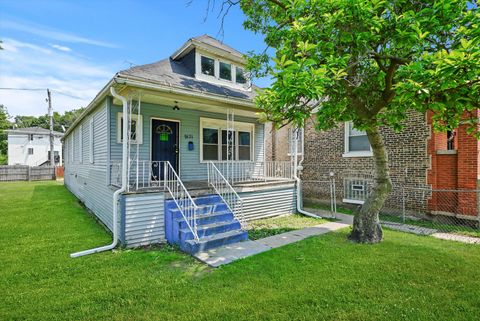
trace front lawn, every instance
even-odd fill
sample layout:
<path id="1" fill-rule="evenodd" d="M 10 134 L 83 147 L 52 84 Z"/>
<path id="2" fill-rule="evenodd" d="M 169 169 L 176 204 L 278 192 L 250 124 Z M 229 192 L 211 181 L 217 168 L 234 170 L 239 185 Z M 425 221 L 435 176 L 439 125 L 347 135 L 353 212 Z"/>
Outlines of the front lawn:
<path id="1" fill-rule="evenodd" d="M 255 240 L 287 232 L 317 225 L 328 222 L 328 220 L 324 219 L 309 217 L 298 214 L 291 215 L 287 215 L 279 217 L 269 218 L 252 221 L 248 223 L 248 229 L 249 239 Z"/>
<path id="2" fill-rule="evenodd" d="M 54 182 L 39 183 L 0 183 L 0 294 L 0 320 L 270 320 L 480 320 L 480 246 L 458 243 L 385 230 L 385 241 L 378 245 L 355 245 L 346 240 L 347 230 L 314 237 L 242 260 L 218 269 L 212 269 L 169 247 L 146 250 L 117 250 L 75 259 L 68 257 L 71 252 L 109 243 L 111 237 L 85 211 L 72 195 L 62 186 Z"/>

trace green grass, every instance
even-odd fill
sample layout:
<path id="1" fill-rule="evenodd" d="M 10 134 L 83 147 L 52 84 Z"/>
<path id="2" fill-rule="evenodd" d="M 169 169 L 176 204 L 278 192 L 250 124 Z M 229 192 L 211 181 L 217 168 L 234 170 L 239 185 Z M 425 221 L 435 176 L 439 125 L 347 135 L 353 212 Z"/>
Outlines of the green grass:
<path id="1" fill-rule="evenodd" d="M 425 220 L 420 220 L 406 219 L 404 223 L 405 224 L 440 230 L 442 232 L 459 234 L 462 235 L 477 237 L 480 237 L 480 228 L 473 226 L 469 226 L 457 224 L 451 224 L 436 222 Z M 389 222 L 402 223 L 402 218 L 397 215 L 380 214 L 380 220 Z M 328 205 L 310 202 L 305 204 L 305 207 L 330 211 L 330 206 Z M 337 211 L 344 214 L 353 215 L 353 210 L 349 208 L 343 207 L 337 207 Z"/>
<path id="2" fill-rule="evenodd" d="M 236 262 L 218 269 L 211 269 L 169 247 L 146 250 L 117 250 L 75 259 L 68 257 L 71 252 L 109 243 L 111 237 L 85 211 L 71 194 L 55 182 L 40 183 L 0 183 L 0 320 L 314 320 L 480 320 L 480 247 L 386 230 L 384 242 L 377 245 L 357 245 L 346 241 L 347 230 L 308 239 Z"/>
<path id="3" fill-rule="evenodd" d="M 328 220 L 309 217 L 297 214 L 278 217 L 263 219 L 250 222 L 248 224 L 249 239 L 255 240 L 283 233 L 308 227 L 317 225 L 328 222 Z"/>

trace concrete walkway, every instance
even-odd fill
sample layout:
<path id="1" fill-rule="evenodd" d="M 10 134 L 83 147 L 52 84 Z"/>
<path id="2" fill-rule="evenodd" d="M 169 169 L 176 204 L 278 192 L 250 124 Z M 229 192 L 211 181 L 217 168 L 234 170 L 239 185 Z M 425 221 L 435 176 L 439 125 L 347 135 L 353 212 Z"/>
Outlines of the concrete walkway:
<path id="1" fill-rule="evenodd" d="M 280 234 L 253 241 L 251 240 L 223 246 L 194 254 L 197 259 L 213 267 L 217 267 L 244 258 L 263 252 L 302 240 L 309 237 L 325 234 L 334 231 L 350 226 L 353 221 L 353 217 L 349 215 L 337 214 L 336 218 L 340 220 L 339 222 L 330 222 L 311 227 Z M 326 217 L 330 216 L 329 212 L 317 213 Z"/>
<path id="2" fill-rule="evenodd" d="M 253 241 L 251 240 L 223 246 L 206 251 L 195 253 L 194 257 L 212 267 L 216 267 L 263 252 L 302 240 L 309 237 L 321 235 L 347 227 L 353 224 L 353 216 L 339 213 L 336 213 L 336 218 L 340 221 L 326 223 L 315 226 L 276 235 Z M 442 233 L 437 230 L 406 224 L 381 221 L 383 226 L 394 230 L 421 235 L 426 235 L 441 239 L 472 244 L 480 244 L 480 238 L 466 236 L 450 233 Z M 309 211 L 323 217 L 330 217 L 330 212 L 314 209 L 306 209 Z"/>

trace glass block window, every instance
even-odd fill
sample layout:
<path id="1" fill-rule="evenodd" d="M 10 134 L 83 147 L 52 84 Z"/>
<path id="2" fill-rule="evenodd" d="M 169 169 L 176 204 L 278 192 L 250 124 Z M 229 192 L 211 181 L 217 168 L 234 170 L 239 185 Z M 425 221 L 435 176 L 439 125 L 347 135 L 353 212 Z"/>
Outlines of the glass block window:
<path id="1" fill-rule="evenodd" d="M 344 178 L 344 197 L 343 202 L 347 203 L 362 204 L 366 199 L 369 193 L 369 188 L 371 181 L 364 179 L 348 178 Z"/>

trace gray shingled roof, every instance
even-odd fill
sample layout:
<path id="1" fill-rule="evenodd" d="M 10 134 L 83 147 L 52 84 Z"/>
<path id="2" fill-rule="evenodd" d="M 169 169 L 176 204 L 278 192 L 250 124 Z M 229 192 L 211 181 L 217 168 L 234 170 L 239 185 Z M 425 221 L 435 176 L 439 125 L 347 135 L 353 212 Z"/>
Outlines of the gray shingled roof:
<path id="1" fill-rule="evenodd" d="M 219 85 L 196 79 L 191 71 L 181 62 L 168 58 L 157 62 L 149 64 L 137 66 L 119 72 L 118 76 L 126 78 L 130 76 L 140 78 L 145 80 L 173 86 L 181 87 L 195 91 L 209 93 L 231 97 L 245 99 L 253 99 L 255 95 L 255 90 L 259 87 L 253 86 L 251 91 L 243 90 Z"/>
<path id="2" fill-rule="evenodd" d="M 255 97 L 255 93 L 258 87 L 252 85 L 252 90 L 243 90 L 199 80 L 195 78 L 194 71 L 189 69 L 181 60 L 174 60 L 168 58 L 154 63 L 136 66 L 130 68 L 126 70 L 120 71 L 117 75 L 124 78 L 135 77 L 146 81 L 184 88 L 194 91 L 250 100 Z M 189 39 L 216 47 L 238 57 L 243 57 L 242 53 L 212 37 L 207 34 Z"/>
<path id="3" fill-rule="evenodd" d="M 49 135 L 50 131 L 47 129 L 46 129 L 39 127 L 27 127 L 25 128 L 19 128 L 7 130 L 5 130 L 9 133 L 21 133 L 28 134 L 45 135 Z M 60 132 L 54 131 L 53 130 L 54 135 L 59 136 L 63 136 L 64 134 Z"/>

